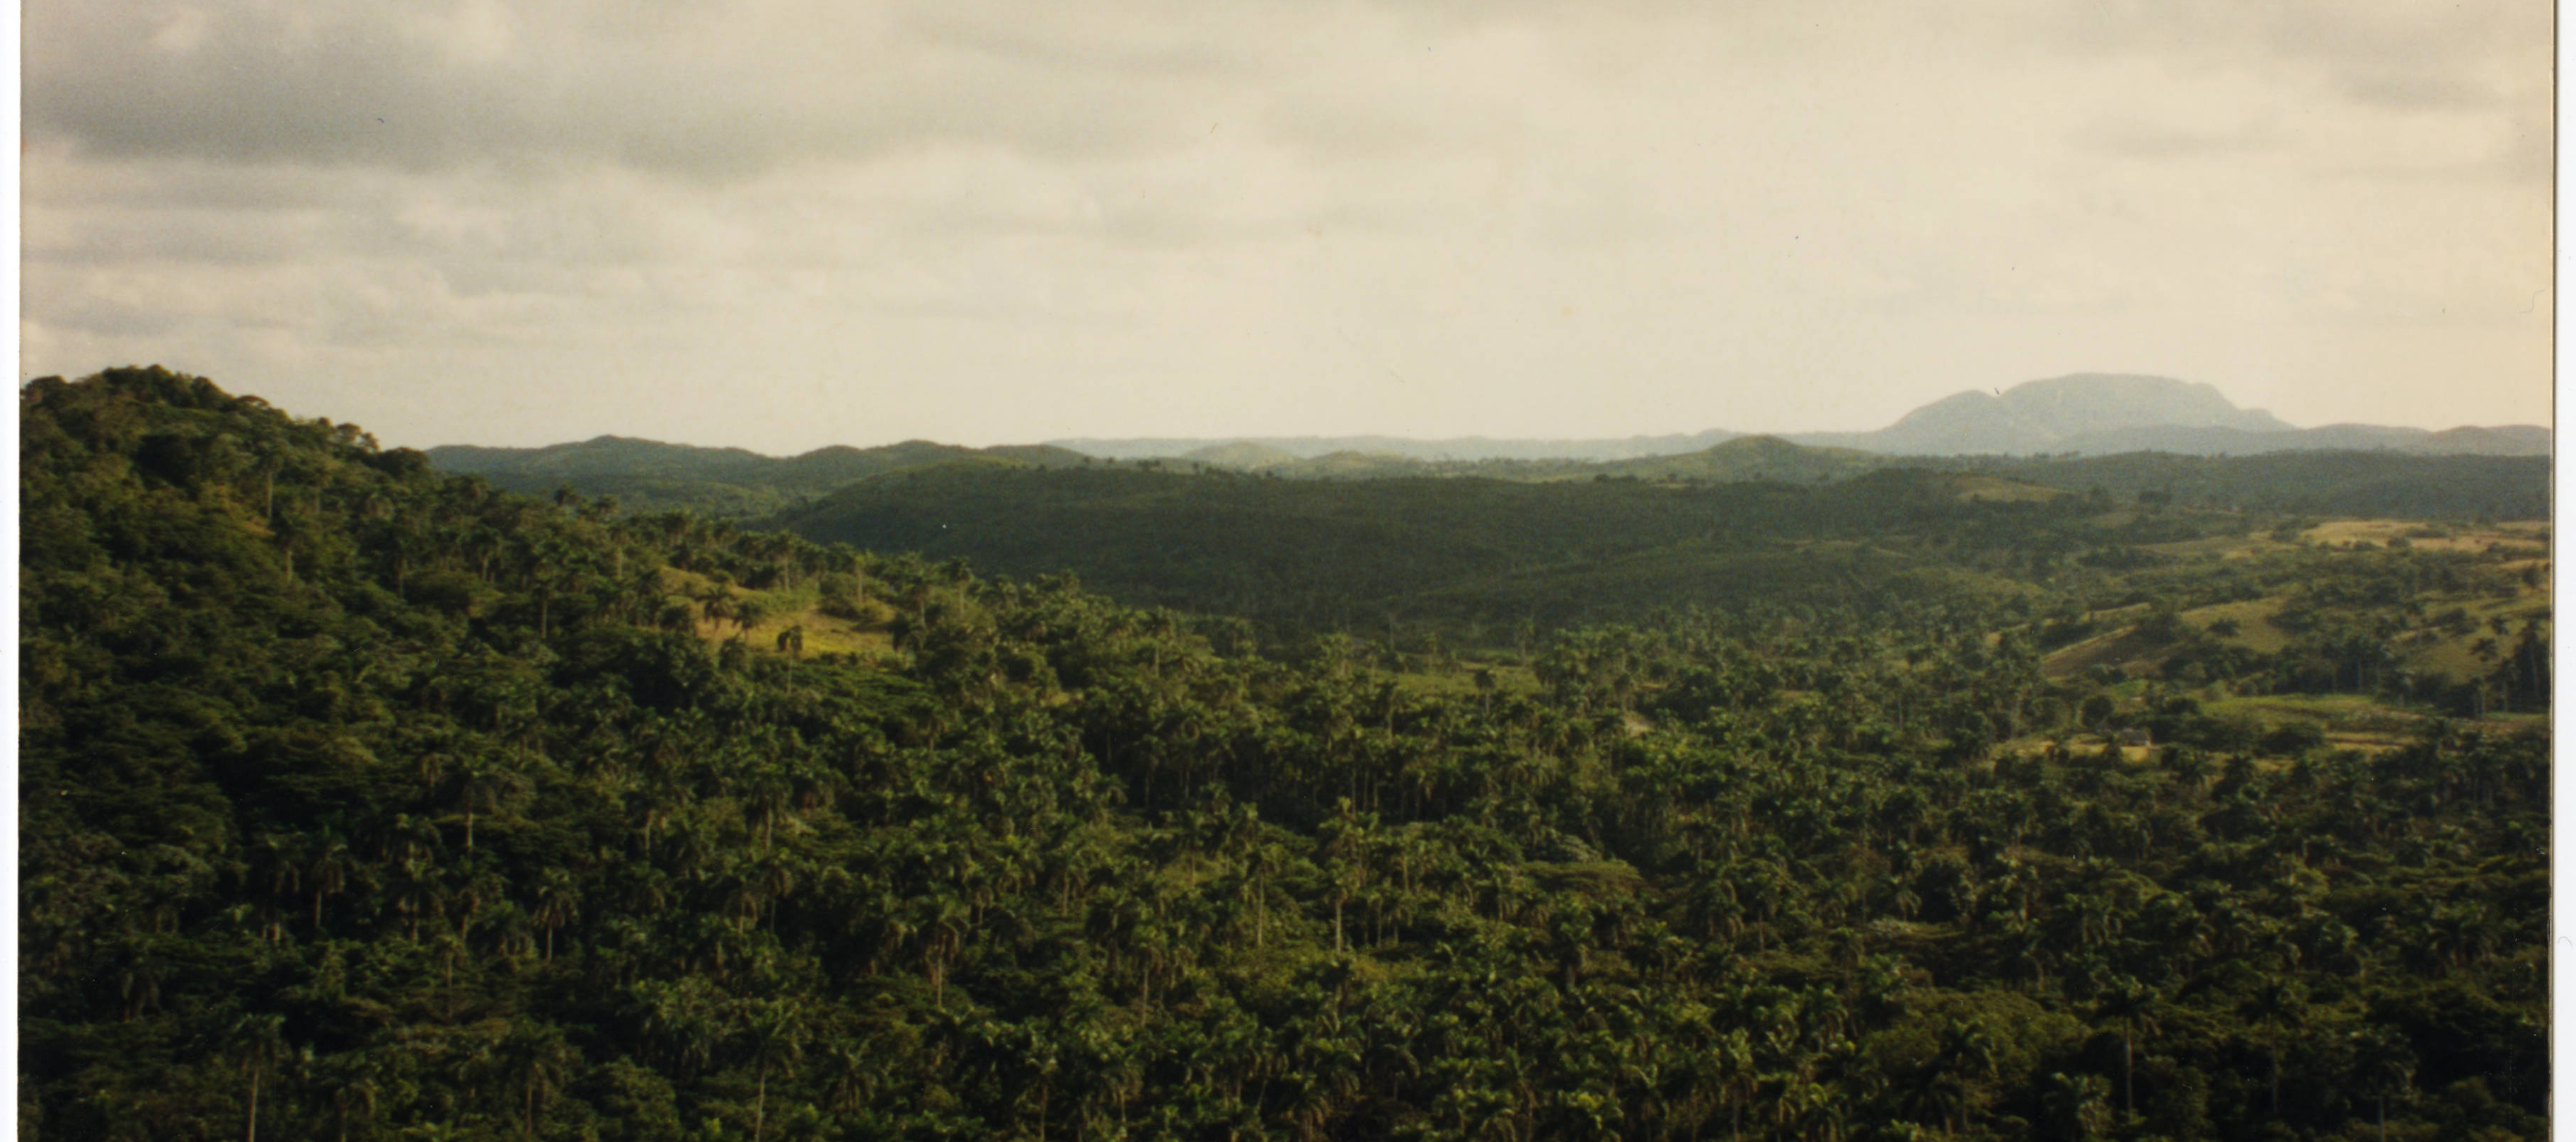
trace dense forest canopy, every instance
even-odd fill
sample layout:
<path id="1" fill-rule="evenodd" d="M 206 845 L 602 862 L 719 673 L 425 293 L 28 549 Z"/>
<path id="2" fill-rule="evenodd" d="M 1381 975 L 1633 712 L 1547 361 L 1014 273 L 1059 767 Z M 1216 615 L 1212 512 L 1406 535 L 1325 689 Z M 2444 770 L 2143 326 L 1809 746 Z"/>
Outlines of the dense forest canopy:
<path id="1" fill-rule="evenodd" d="M 2465 629 L 2431 639 L 2429 600 L 2526 598 L 2510 615 L 2517 628 L 2488 632 L 2509 642 L 2546 602 L 2514 578 L 2539 576 L 2545 529 L 2493 529 L 2466 518 L 2348 534 L 2307 515 L 2215 508 L 2160 490 L 2066 492 L 1974 471 L 1880 470 L 1829 483 L 1592 481 L 1568 482 L 1399 478 L 1340 483 L 1127 470 L 1034 470 L 978 465 L 918 469 L 864 481 L 769 521 L 813 540 L 971 560 L 979 567 L 1025 576 L 1073 570 L 1085 584 L 1128 603 L 1249 618 L 1275 643 L 1341 629 L 1416 648 L 1428 639 L 1470 649 L 1522 644 L 1536 631 L 1600 622 L 1651 623 L 1690 607 L 1742 613 L 1856 612 L 1930 606 L 1972 614 L 1989 629 L 2048 621 L 2072 630 L 2070 615 L 2141 605 L 2175 611 L 2305 595 L 2317 584 L 2373 583 L 2359 592 L 2386 605 L 2351 623 L 2402 660 L 2427 658 L 2406 645 L 2449 647 L 2408 682 L 2427 689 L 2467 679 Z M 2402 498 L 2428 496 L 2441 480 L 2390 475 Z M 2132 478 L 2163 469 L 2159 457 L 2111 457 Z M 2246 457 L 2250 472 L 2288 460 L 2340 468 L 2333 457 Z M 2410 461 L 2437 475 L 2446 460 L 2498 465 L 2495 457 L 2417 458 Z M 2281 651 L 2259 636 L 2219 638 L 2237 651 Z"/>
<path id="2" fill-rule="evenodd" d="M 789 458 L 609 437 L 536 449 L 440 447 L 428 454 L 443 471 L 484 476 L 500 488 L 544 495 L 566 487 L 588 495 L 613 495 L 640 510 L 682 509 L 729 518 L 753 519 L 808 509 L 833 492 L 863 480 L 940 468 L 1109 470 L 1334 482 L 1429 479 L 1534 483 L 1637 481 L 1666 485 L 1756 482 L 1817 484 L 1894 471 L 1980 474 L 2072 493 L 2104 492 L 2125 501 L 2146 492 L 2180 504 L 2229 510 L 2426 518 L 2543 519 L 2550 509 L 2550 464 L 2547 455 L 2419 454 L 2360 448 L 2239 455 L 2199 455 L 2147 450 L 2101 455 L 2074 454 L 1901 456 L 1791 443 L 1773 436 L 1737 437 L 1697 451 L 1622 459 L 1431 459 L 1379 453 L 1339 452 L 1302 458 L 1247 447 L 1210 449 L 1187 457 L 1111 461 L 1044 445 L 973 449 L 916 441 L 867 449 L 827 448 Z M 1218 500 L 1233 494 L 1218 486 L 1198 491 Z M 1310 489 L 1307 495 L 1327 500 L 1343 493 Z"/>
<path id="3" fill-rule="evenodd" d="M 1229 511 L 1312 520 L 1290 548 L 1399 527 L 1418 564 L 1357 546 L 1323 552 L 1455 626 L 1342 622 L 1185 567 L 1164 581 L 1104 504 L 1173 495 L 1152 473 L 924 474 L 868 492 L 872 551 L 568 494 L 534 500 L 433 470 L 425 457 L 156 368 L 32 382 L 22 393 L 20 1135 L 32 1138 L 870 1139 L 881 1138 L 2536 1138 L 2547 1132 L 2548 692 L 2543 532 L 2264 518 L 2081 493 L 2004 502 L 1957 473 L 1727 489 L 1470 486 L 1495 512 L 1392 482 L 1331 506 L 1245 476 L 1188 525 L 1267 544 Z M 948 557 L 904 506 L 906 486 L 999 532 L 1076 518 L 1106 571 L 1189 611 L 1116 603 L 1003 548 L 993 566 Z M 1506 585 L 1560 594 L 1550 568 L 1638 594 L 1605 614 L 1526 612 L 1463 649 L 1435 636 L 1490 620 Z M 1704 578 L 1690 544 L 1776 566 L 1702 598 L 1653 590 Z"/>

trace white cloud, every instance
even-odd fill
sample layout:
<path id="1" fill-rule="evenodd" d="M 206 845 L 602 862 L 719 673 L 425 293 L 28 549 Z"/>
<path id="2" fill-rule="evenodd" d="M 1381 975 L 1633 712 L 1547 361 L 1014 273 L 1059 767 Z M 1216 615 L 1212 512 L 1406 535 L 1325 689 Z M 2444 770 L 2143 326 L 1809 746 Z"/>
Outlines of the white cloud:
<path id="1" fill-rule="evenodd" d="M 2548 9 L 2532 0 L 2478 8 L 2017 0 L 1913 10 L 1854 4 L 1111 4 L 1080 7 L 904 4 L 153 3 L 99 8 L 48 0 L 26 13 L 23 361 L 38 373 L 158 360 L 407 442 L 555 440 L 612 431 L 779 449 L 924 436 L 983 441 L 1080 434 L 1342 431 L 1543 434 L 1867 426 L 1946 392 L 2084 368 L 2158 370 L 2210 381 L 2294 419 L 2531 420 L 2547 416 L 2546 309 L 2525 313 L 2547 280 Z"/>

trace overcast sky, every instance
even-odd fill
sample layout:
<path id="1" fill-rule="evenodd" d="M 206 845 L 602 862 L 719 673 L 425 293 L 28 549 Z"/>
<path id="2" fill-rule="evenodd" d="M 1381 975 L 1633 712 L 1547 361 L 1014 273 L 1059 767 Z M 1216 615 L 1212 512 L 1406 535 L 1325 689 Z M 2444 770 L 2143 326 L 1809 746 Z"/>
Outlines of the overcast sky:
<path id="1" fill-rule="evenodd" d="M 956 3 L 423 0 L 25 0 L 21 377 L 154 361 L 406 444 L 540 444 L 609 433 L 782 452 L 919 437 L 978 444 L 1077 436 L 1357 433 L 1538 436 L 1872 428 L 1938 396 L 2076 371 L 2156 372 L 2204 382 L 2299 425 L 2548 422 L 2552 12 L 2546 0 L 1987 0 L 1908 5 L 1772 0 Z"/>

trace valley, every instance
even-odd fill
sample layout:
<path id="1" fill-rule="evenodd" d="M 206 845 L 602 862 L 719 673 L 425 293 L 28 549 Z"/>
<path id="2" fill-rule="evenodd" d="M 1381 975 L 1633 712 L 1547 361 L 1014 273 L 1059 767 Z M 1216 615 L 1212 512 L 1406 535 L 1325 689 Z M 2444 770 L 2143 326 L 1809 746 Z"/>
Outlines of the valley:
<path id="1" fill-rule="evenodd" d="M 21 394 L 21 1132 L 35 1136 L 692 1139 L 1029 1138 L 2533 1138 L 2547 1134 L 2552 528 L 2545 461 L 2524 457 L 2319 453 L 1875 460 L 1761 440 L 1571 472 L 1300 479 L 1220 468 L 931 446 L 790 481 L 764 460 L 617 445 L 637 466 L 475 473 L 158 368 L 32 381 Z"/>

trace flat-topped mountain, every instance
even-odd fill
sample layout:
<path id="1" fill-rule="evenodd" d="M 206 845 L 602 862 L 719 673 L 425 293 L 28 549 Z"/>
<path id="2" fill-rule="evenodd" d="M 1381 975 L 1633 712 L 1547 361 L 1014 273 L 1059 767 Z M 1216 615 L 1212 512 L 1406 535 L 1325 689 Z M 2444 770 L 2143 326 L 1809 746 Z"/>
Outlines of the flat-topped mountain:
<path id="1" fill-rule="evenodd" d="M 2084 451 L 2083 442 L 2097 435 L 2139 429 L 2230 430 L 2237 433 L 2296 432 L 2295 428 L 2262 411 L 2239 409 L 2213 386 L 2149 375 L 2080 374 L 2025 383 L 2003 392 L 1965 391 L 1916 409 L 1886 428 L 1867 433 L 1800 435 L 1800 442 L 1860 448 L 1875 452 L 1926 455 Z"/>
<path id="2" fill-rule="evenodd" d="M 1914 410 L 1886 428 L 1870 432 L 1795 434 L 1791 441 L 1896 455 L 2063 454 L 2100 455 L 2147 451 L 2203 455 L 2242 455 L 2289 451 L 2340 450 L 2393 451 L 2420 454 L 2548 455 L 2553 444 L 2550 430 L 2539 426 L 2461 427 L 2437 432 L 2418 428 L 2341 424 L 2301 429 L 2262 411 L 2238 408 L 2212 385 L 2144 375 L 2077 374 L 2027 383 L 1999 392 L 1962 392 Z"/>
<path id="3" fill-rule="evenodd" d="M 2294 428 L 2265 411 L 2239 409 L 2212 385 L 2147 375 L 2077 374 L 2021 384 L 1995 398 L 2013 415 L 2046 431 L 2069 437 L 2106 430 L 2147 426 L 2214 427 L 2253 432 L 2283 431 Z"/>

